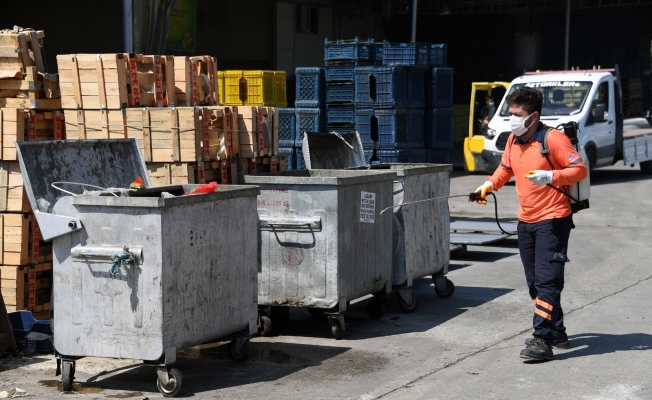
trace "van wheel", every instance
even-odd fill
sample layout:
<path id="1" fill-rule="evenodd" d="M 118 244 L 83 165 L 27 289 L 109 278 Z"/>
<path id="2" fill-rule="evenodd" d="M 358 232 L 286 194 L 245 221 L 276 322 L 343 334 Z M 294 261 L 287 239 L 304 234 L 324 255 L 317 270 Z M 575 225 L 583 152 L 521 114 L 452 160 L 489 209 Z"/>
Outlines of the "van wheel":
<path id="1" fill-rule="evenodd" d="M 642 174 L 645 175 L 652 175 L 652 160 L 648 160 L 650 161 L 641 162 L 640 165 L 640 169 Z"/>
<path id="2" fill-rule="evenodd" d="M 589 167 L 590 172 L 591 171 L 595 169 L 597 162 L 597 156 L 596 151 L 594 147 L 589 147 L 585 149 L 587 155 Z"/>

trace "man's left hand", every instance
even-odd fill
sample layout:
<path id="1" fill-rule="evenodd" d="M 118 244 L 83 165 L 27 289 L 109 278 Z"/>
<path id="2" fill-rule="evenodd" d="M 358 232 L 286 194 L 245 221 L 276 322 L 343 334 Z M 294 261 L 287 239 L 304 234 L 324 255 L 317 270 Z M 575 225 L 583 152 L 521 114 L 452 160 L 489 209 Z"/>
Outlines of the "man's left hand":
<path id="1" fill-rule="evenodd" d="M 551 183 L 553 179 L 553 175 L 552 171 L 540 170 L 535 170 L 527 172 L 529 173 L 524 176 L 530 180 L 530 181 L 538 186 L 542 186 Z"/>

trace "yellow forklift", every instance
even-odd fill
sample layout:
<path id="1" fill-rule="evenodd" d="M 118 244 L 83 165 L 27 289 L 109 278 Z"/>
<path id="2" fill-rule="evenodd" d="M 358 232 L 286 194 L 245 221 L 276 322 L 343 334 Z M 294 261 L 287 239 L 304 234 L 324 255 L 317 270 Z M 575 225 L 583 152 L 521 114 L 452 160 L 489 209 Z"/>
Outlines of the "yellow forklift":
<path id="1" fill-rule="evenodd" d="M 482 152 L 484 148 L 484 143 L 485 135 L 491 132 L 487 128 L 483 127 L 482 121 L 480 117 L 481 111 L 484 106 L 486 96 L 492 96 L 494 101 L 494 105 L 498 105 L 509 88 L 510 82 L 473 82 L 470 100 L 469 127 L 468 137 L 464 141 L 464 160 L 465 170 L 469 172 L 486 172 L 485 164 L 482 158 Z M 489 110 L 489 118 L 493 117 L 493 114 L 499 111 L 494 108 Z"/>

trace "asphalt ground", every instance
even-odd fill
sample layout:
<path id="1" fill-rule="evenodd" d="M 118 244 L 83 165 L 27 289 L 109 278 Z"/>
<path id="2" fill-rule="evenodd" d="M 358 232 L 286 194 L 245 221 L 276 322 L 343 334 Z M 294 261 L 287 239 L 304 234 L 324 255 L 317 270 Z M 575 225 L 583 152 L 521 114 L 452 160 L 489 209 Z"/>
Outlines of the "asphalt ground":
<path id="1" fill-rule="evenodd" d="M 355 300 L 346 314 L 347 332 L 345 340 L 333 340 L 326 319 L 313 317 L 302 309 L 292 309 L 287 320 L 274 323 L 273 337 L 252 339 L 250 360 L 236 364 L 227 358 L 226 343 L 211 343 L 181 352 L 175 366 L 184 373 L 183 389 L 178 397 L 241 399 L 505 399 L 652 399 L 649 367 L 652 361 L 652 316 L 649 295 L 652 291 L 652 184 L 637 168 L 617 166 L 592 172 L 591 208 L 575 215 L 566 268 L 566 285 L 561 298 L 572 349 L 556 350 L 552 362 L 529 362 L 518 357 L 526 338 L 531 337 L 533 308 L 527 292 L 516 240 L 511 238 L 490 246 L 469 246 L 466 254 L 451 258 L 449 277 L 457 286 L 454 295 L 446 300 L 436 296 L 429 276 L 415 281 L 413 291 L 419 303 L 415 313 L 401 313 L 394 295 L 389 298 L 385 315 L 379 320 L 370 320 L 364 309 L 368 299 Z M 156 387 L 156 371 L 136 361 L 87 358 L 78 361 L 74 393 L 64 395 L 86 398 L 162 398 Z M 54 374 L 56 364 L 52 355 L 4 358 L 0 370 L 0 391 L 22 388 L 33 398 L 56 398 L 60 394 Z M 494 219 L 494 205 L 482 206 L 459 199 L 449 200 L 451 217 L 487 221 Z M 497 192 L 500 221 L 515 222 L 517 206 L 514 185 L 508 185 Z M 475 190 L 486 178 L 482 175 L 471 175 L 455 170 L 452 175 L 450 194 L 460 194 Z"/>

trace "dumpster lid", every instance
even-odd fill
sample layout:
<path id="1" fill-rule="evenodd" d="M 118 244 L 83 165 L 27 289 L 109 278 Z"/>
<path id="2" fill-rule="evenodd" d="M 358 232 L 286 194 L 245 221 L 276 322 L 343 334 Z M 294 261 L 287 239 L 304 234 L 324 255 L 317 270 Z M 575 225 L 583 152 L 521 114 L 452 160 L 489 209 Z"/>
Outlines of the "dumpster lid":
<path id="1" fill-rule="evenodd" d="M 307 169 L 345 169 L 355 167 L 359 167 L 367 164 L 365 158 L 360 136 L 356 131 L 343 134 L 335 133 L 320 133 L 306 132 L 303 141 L 302 147 L 305 163 Z"/>
<path id="2" fill-rule="evenodd" d="M 135 139 L 109 139 L 105 140 L 44 141 L 26 142 L 16 142 L 17 156 L 20 165 L 26 192 L 33 210 L 50 213 L 57 200 L 66 194 L 52 187 L 53 182 L 71 182 L 97 186 L 103 188 L 127 188 L 139 175 L 148 188 L 151 184 L 145 164 Z M 66 183 L 56 185 L 69 192 L 82 194 L 84 189 L 90 191 L 99 189 Z"/>

